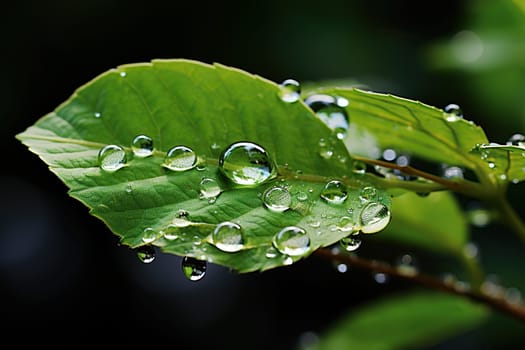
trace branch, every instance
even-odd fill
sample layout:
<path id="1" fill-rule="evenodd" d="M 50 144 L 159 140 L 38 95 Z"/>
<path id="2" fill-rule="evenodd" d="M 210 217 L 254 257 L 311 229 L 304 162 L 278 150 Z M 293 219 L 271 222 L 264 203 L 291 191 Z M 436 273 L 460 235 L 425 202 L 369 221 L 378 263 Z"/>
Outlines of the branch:
<path id="1" fill-rule="evenodd" d="M 314 255 L 327 260 L 338 262 L 345 263 L 351 266 L 377 273 L 383 273 L 389 276 L 414 283 L 432 289 L 464 297 L 486 305 L 505 314 L 513 317 L 525 323 L 525 306 L 520 303 L 513 303 L 508 301 L 503 298 L 493 296 L 479 292 L 475 292 L 461 284 L 447 282 L 429 275 L 421 273 L 407 273 L 388 264 L 383 262 L 361 258 L 353 254 L 344 253 L 325 248 L 314 251 Z"/>

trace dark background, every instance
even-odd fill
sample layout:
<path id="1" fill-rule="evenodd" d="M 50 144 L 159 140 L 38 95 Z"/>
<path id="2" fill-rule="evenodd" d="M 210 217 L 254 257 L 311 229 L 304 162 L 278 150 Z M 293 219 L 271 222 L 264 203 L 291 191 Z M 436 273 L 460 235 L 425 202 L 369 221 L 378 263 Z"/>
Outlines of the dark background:
<path id="1" fill-rule="evenodd" d="M 525 42 L 524 32 L 509 25 L 520 14 L 517 8 L 499 11 L 479 1 L 445 1 L 423 2 L 375 0 L 361 1 L 267 1 L 262 4 L 239 2 L 205 4 L 197 1 L 71 0 L 28 1 L 24 0 L 3 5 L 0 24 L 1 64 L 0 97 L 3 123 L 0 149 L 4 151 L 1 179 L 0 242 L 0 312 L 5 323 L 0 332 L 4 340 L 12 337 L 19 342 L 35 340 L 31 335 L 38 330 L 54 343 L 113 340 L 153 346 L 163 339 L 177 348 L 299 349 L 322 333 L 341 316 L 368 301 L 412 287 L 396 281 L 378 285 L 369 274 L 355 269 L 341 275 L 331 264 L 313 257 L 286 268 L 241 276 L 217 265 L 209 265 L 205 278 L 198 282 L 187 281 L 181 273 L 179 257 L 159 254 L 152 264 L 141 264 L 131 250 L 119 245 L 117 238 L 80 203 L 68 196 L 66 186 L 14 137 L 68 98 L 74 90 L 103 72 L 120 64 L 148 61 L 155 58 L 187 58 L 237 67 L 277 82 L 291 77 L 302 82 L 331 79 L 348 79 L 362 83 L 374 91 L 387 92 L 441 107 L 453 102 L 460 105 L 468 118 L 483 126 L 491 141 L 504 142 L 510 134 L 524 130 L 525 51 L 513 50 L 515 35 Z M 521 272 L 524 245 L 503 227 L 494 224 L 482 229 L 473 228 L 472 238 L 480 247 L 482 263 L 506 285 L 525 287 Z M 478 349 L 525 345 L 522 325 L 497 313 L 483 326 L 431 349 Z M 468 56 L 451 57 L 450 50 L 459 31 L 498 28 L 503 42 L 511 41 L 500 53 L 504 58 L 488 68 Z M 400 252 L 379 247 L 361 248 L 388 258 Z M 510 199 L 519 207 L 523 189 L 520 184 L 512 188 Z M 426 254 L 412 251 L 424 263 Z"/>

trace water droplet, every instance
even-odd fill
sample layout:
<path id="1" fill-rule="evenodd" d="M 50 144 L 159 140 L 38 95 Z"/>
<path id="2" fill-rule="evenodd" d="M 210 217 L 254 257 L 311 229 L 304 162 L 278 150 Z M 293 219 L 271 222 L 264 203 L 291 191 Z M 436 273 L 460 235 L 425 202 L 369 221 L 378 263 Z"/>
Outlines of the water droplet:
<path id="1" fill-rule="evenodd" d="M 310 245 L 310 239 L 306 231 L 302 228 L 293 226 L 290 226 L 283 229 L 274 236 L 273 240 L 273 244 L 278 251 L 284 254 L 291 256 L 298 256 L 303 255 L 309 251 Z"/>
<path id="2" fill-rule="evenodd" d="M 388 282 L 388 275 L 384 273 L 375 273 L 373 276 L 374 280 L 379 284 L 384 284 Z"/>
<path id="3" fill-rule="evenodd" d="M 172 224 L 177 227 L 186 227 L 190 225 L 192 223 L 189 219 L 189 213 L 185 210 L 179 209 L 175 217 L 172 221 Z"/>
<path id="4" fill-rule="evenodd" d="M 289 265 L 293 264 L 293 258 L 289 256 L 285 256 L 285 258 L 283 262 L 283 265 Z"/>
<path id="5" fill-rule="evenodd" d="M 342 263 L 337 263 L 336 268 L 339 273 L 346 273 L 348 270 L 348 266 L 346 264 Z"/>
<path id="6" fill-rule="evenodd" d="M 488 161 L 487 164 L 490 169 L 492 169 L 496 168 L 496 163 L 492 162 L 493 161 Z"/>
<path id="7" fill-rule="evenodd" d="M 463 179 L 464 177 L 463 169 L 459 167 L 455 166 L 449 166 L 451 167 L 446 167 L 443 172 L 443 176 L 448 179 Z"/>
<path id="8" fill-rule="evenodd" d="M 343 232 L 353 232 L 355 229 L 355 224 L 354 220 L 350 217 L 346 216 L 342 216 L 344 217 L 341 217 L 336 227 L 336 230 Z"/>
<path id="9" fill-rule="evenodd" d="M 361 239 L 357 238 L 355 235 L 351 235 L 344 238 L 343 238 L 339 241 L 340 245 L 344 250 L 348 252 L 352 252 L 358 249 L 362 243 Z"/>
<path id="10" fill-rule="evenodd" d="M 120 72 L 120 76 L 123 77 L 124 77 L 128 74 L 125 72 Z"/>
<path id="11" fill-rule="evenodd" d="M 364 207 L 361 213 L 360 217 L 361 225 L 361 232 L 366 233 L 374 233 L 380 231 L 386 227 L 390 221 L 391 217 L 391 213 L 387 206 L 378 202 L 371 202 Z"/>
<path id="12" fill-rule="evenodd" d="M 464 246 L 463 251 L 465 256 L 471 259 L 474 259 L 478 257 L 479 253 L 479 249 L 477 245 L 473 242 L 469 242 Z"/>
<path id="13" fill-rule="evenodd" d="M 99 112 L 95 112 L 94 115 L 95 118 L 101 118 L 102 116 L 103 115 Z"/>
<path id="14" fill-rule="evenodd" d="M 315 94 L 308 97 L 304 101 L 313 111 L 335 134 L 338 139 L 343 139 L 346 135 L 349 125 L 349 120 L 348 115 L 344 107 L 348 106 L 348 100 L 322 94 Z"/>
<path id="15" fill-rule="evenodd" d="M 147 246 L 141 246 L 137 248 L 136 249 L 136 254 L 140 261 L 147 264 L 152 262 L 155 258 L 156 254 L 155 249 L 153 246 L 145 245 Z"/>
<path id="16" fill-rule="evenodd" d="M 445 116 L 446 120 L 450 122 L 454 122 L 459 120 L 463 118 L 463 113 L 460 107 L 456 104 L 449 104 L 444 108 Z"/>
<path id="17" fill-rule="evenodd" d="M 142 234 L 142 241 L 145 243 L 150 243 L 156 240 L 156 239 L 161 235 L 151 228 L 145 228 Z"/>
<path id="18" fill-rule="evenodd" d="M 368 186 L 364 187 L 360 190 L 360 197 L 362 200 L 369 201 L 373 199 L 377 196 L 377 191 L 374 187 Z"/>
<path id="19" fill-rule="evenodd" d="M 185 171 L 191 169 L 195 167 L 197 163 L 197 157 L 195 153 L 191 148 L 184 146 L 175 146 L 168 151 L 164 160 L 163 166 L 170 170 L 177 171 Z"/>
<path id="20" fill-rule="evenodd" d="M 138 135 L 133 139 L 132 144 L 132 149 L 135 156 L 143 158 L 148 157 L 152 155 L 154 150 L 153 144 L 153 140 L 149 137 L 145 135 Z"/>
<path id="21" fill-rule="evenodd" d="M 215 179 L 208 177 L 203 177 L 200 183 L 200 192 L 201 198 L 207 199 L 210 204 L 215 202 L 216 198 L 220 195 L 221 191 L 221 189 L 218 183 Z"/>
<path id="22" fill-rule="evenodd" d="M 98 154 L 98 159 L 99 165 L 101 169 L 107 172 L 113 172 L 118 170 L 122 168 L 126 165 L 127 159 L 125 150 L 121 146 L 115 145 L 107 145 L 100 150 Z"/>
<path id="23" fill-rule="evenodd" d="M 300 83 L 293 79 L 287 79 L 280 84 L 280 89 L 279 96 L 281 100 L 288 103 L 292 103 L 298 101 L 300 97 L 301 90 Z"/>
<path id="24" fill-rule="evenodd" d="M 258 185 L 274 176 L 275 172 L 274 165 L 265 149 L 259 145 L 251 142 L 237 142 L 230 145 L 227 149 L 223 151 L 219 159 L 219 168 L 226 177 L 234 183 L 239 185 L 250 186 Z"/>
<path id="25" fill-rule="evenodd" d="M 396 264 L 396 268 L 399 273 L 406 276 L 413 276 L 417 274 L 418 270 L 413 256 L 409 254 L 404 254 L 397 259 Z"/>
<path id="26" fill-rule="evenodd" d="M 204 260 L 199 260 L 195 258 L 186 256 L 182 260 L 181 267 L 185 277 L 192 281 L 197 281 L 203 278 L 206 272 L 207 266 L 207 262 Z"/>
<path id="27" fill-rule="evenodd" d="M 468 218 L 471 224 L 477 227 L 485 227 L 490 223 L 491 219 L 491 214 L 488 210 L 480 208 L 477 208 L 473 209 L 467 210 Z"/>
<path id="28" fill-rule="evenodd" d="M 323 189 L 320 195 L 324 200 L 330 203 L 335 204 L 341 204 L 346 200 L 348 195 L 346 187 L 341 181 L 336 180 L 332 180 L 327 183 Z"/>
<path id="29" fill-rule="evenodd" d="M 131 194 L 133 190 L 133 188 L 131 184 L 127 184 L 126 187 L 125 191 L 127 192 L 125 193 Z"/>
<path id="30" fill-rule="evenodd" d="M 267 258 L 271 259 L 276 257 L 278 253 L 276 249 L 273 247 L 269 247 L 266 252 L 265 254 L 266 258 Z"/>
<path id="31" fill-rule="evenodd" d="M 353 172 L 359 174 L 365 174 L 367 168 L 366 163 L 365 163 L 361 161 L 354 161 L 353 164 Z"/>
<path id="32" fill-rule="evenodd" d="M 383 151 L 383 159 L 385 159 L 387 161 L 392 161 L 396 159 L 397 155 L 395 150 L 391 149 L 387 149 Z"/>
<path id="33" fill-rule="evenodd" d="M 165 239 L 171 241 L 176 239 L 179 237 L 180 229 L 178 226 L 171 224 L 162 230 L 162 234 Z"/>
<path id="34" fill-rule="evenodd" d="M 244 241 L 243 234 L 241 226 L 235 223 L 229 222 L 223 222 L 216 226 L 212 234 L 212 237 L 214 245 L 221 250 L 227 252 L 236 252 L 241 250 L 244 246 Z"/>
<path id="35" fill-rule="evenodd" d="M 525 147 L 525 136 L 522 134 L 516 133 L 511 136 L 506 143 L 508 145 L 512 145 L 516 146 Z"/>
<path id="36" fill-rule="evenodd" d="M 298 201 L 303 202 L 307 200 L 308 198 L 308 194 L 306 192 L 300 191 L 298 193 L 297 191 L 296 197 Z"/>
<path id="37" fill-rule="evenodd" d="M 522 302 L 522 296 L 520 290 L 514 287 L 510 287 L 505 290 L 504 297 L 507 303 L 514 304 L 521 304 Z"/>
<path id="38" fill-rule="evenodd" d="M 264 192 L 262 197 L 264 205 L 269 209 L 275 212 L 282 212 L 289 209 L 292 201 L 292 197 L 288 190 L 282 187 L 278 186 L 274 186 L 269 188 Z"/>

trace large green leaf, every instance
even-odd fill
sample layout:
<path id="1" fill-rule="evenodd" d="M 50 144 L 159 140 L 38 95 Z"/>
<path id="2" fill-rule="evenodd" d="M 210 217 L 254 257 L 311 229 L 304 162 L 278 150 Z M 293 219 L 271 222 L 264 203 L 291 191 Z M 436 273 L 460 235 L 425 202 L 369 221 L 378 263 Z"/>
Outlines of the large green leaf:
<path id="1" fill-rule="evenodd" d="M 366 181 L 368 175 L 352 173 L 353 161 L 348 155 L 343 143 L 333 137 L 331 130 L 302 102 L 288 103 L 281 100 L 279 86 L 262 78 L 222 65 L 209 65 L 187 60 L 156 60 L 151 63 L 125 65 L 106 72 L 80 88 L 65 102 L 17 137 L 48 164 L 51 170 L 69 187 L 71 196 L 81 201 L 116 234 L 120 236 L 122 243 L 134 247 L 152 244 L 161 247 L 163 251 L 215 262 L 242 272 L 267 269 L 296 261 L 307 256 L 318 247 L 329 245 L 362 228 L 361 213 L 379 213 L 389 219 L 390 198 L 379 188 L 370 189 Z M 272 161 L 266 161 L 263 154 L 251 153 L 256 157 L 249 162 L 242 155 L 240 164 L 221 163 L 219 159 L 229 145 L 236 142 L 252 142 L 264 148 Z M 166 153 L 177 144 L 191 148 L 198 157 L 194 165 L 188 156 L 181 163 L 190 162 L 188 171 L 173 171 L 163 166 Z M 121 146 L 127 157 L 126 165 L 111 173 L 101 169 L 98 158 L 100 150 L 107 145 Z M 282 228 L 296 226 L 305 230 L 308 239 L 300 236 L 288 242 L 297 245 L 311 243 L 308 250 L 275 250 L 281 245 L 272 243 L 275 236 Z M 261 177 L 254 186 L 240 185 L 231 181 L 231 174 L 247 167 L 273 167 L 277 169 L 268 179 Z M 154 151 L 149 157 L 141 157 L 132 152 L 131 143 L 137 135 L 145 135 L 153 139 Z M 263 192 L 275 187 L 285 195 L 275 197 L 290 209 L 281 212 L 270 210 L 263 205 Z M 230 231 L 229 245 L 220 249 L 222 240 L 213 234 L 225 222 L 242 229 L 242 241 L 240 245 L 237 228 Z M 220 187 L 220 194 L 212 193 L 216 188 L 201 193 L 202 180 Z M 252 179 L 264 173 L 251 169 L 242 175 Z M 341 180 L 326 193 L 325 186 L 334 179 Z M 337 204 L 337 191 L 342 191 L 348 196 Z M 121 153 L 117 152 L 107 160 L 116 161 Z M 329 153 L 319 145 L 329 143 Z M 366 187 L 366 196 L 359 192 Z M 364 209 L 370 201 L 372 207 Z"/>
<path id="2" fill-rule="evenodd" d="M 311 350 L 366 349 L 370 350 L 411 349 L 422 348 L 438 344 L 473 328 L 483 321 L 487 315 L 487 310 L 481 306 L 456 296 L 427 292 L 413 293 L 400 296 L 394 296 L 366 306 L 342 319 L 324 334 L 320 342 Z"/>

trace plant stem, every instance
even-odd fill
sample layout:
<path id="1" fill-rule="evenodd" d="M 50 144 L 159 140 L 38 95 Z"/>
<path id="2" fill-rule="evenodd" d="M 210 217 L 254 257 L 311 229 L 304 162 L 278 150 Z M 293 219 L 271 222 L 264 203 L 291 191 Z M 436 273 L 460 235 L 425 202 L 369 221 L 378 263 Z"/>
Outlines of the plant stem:
<path id="1" fill-rule="evenodd" d="M 506 225 L 511 229 L 523 240 L 525 240 L 525 225 L 514 209 L 505 198 L 500 196 L 501 197 L 496 198 L 493 202 L 497 209 L 500 216 L 499 218 L 502 223 Z"/>
<path id="2" fill-rule="evenodd" d="M 511 316 L 522 322 L 525 322 L 525 306 L 520 303 L 513 303 L 508 301 L 502 297 L 495 297 L 467 287 L 460 283 L 446 281 L 420 272 L 412 273 L 408 273 L 383 262 L 361 258 L 353 254 L 342 253 L 325 248 L 316 250 L 313 254 L 321 258 L 332 261 L 345 263 L 351 266 L 377 273 L 383 273 L 389 276 L 403 280 L 432 289 L 467 298 L 473 301 L 484 304 L 509 316 Z"/>

